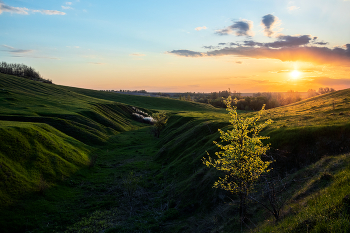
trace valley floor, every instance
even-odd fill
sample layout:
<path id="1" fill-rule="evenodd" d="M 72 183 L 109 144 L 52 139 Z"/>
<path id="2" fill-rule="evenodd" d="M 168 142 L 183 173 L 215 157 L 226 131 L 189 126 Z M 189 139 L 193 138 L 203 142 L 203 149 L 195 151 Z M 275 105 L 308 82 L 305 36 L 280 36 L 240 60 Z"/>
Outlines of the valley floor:
<path id="1" fill-rule="evenodd" d="M 7 222 L 7 232 L 99 232 L 109 229 L 109 232 L 155 232 L 162 228 L 161 222 L 177 215 L 176 210 L 170 208 L 168 200 L 162 198 L 162 190 L 165 184 L 155 178 L 160 166 L 152 160 L 157 151 L 156 145 L 157 139 L 152 135 L 149 126 L 138 130 L 124 132 L 112 137 L 105 147 L 99 148 L 92 156 L 93 160 L 90 166 L 79 171 L 71 177 L 67 178 L 56 186 L 50 187 L 41 194 L 36 193 L 20 201 L 1 213 L 3 222 Z"/>

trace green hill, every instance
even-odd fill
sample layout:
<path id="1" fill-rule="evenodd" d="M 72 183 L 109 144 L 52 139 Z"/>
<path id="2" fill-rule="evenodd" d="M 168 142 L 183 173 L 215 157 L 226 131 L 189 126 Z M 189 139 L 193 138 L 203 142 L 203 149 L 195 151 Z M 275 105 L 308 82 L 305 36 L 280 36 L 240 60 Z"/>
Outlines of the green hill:
<path id="1" fill-rule="evenodd" d="M 212 156 L 217 149 L 212 142 L 219 139 L 218 129 L 228 130 L 228 115 L 225 110 L 213 108 L 209 105 L 164 98 L 142 97 L 47 84 L 7 75 L 0 74 L 0 227 L 5 232 L 78 232 L 189 232 L 231 232 L 241 228 L 237 223 L 238 213 L 234 197 L 223 191 L 211 188 L 220 173 L 206 168 L 201 161 L 208 153 Z M 280 174 L 291 174 L 288 179 L 304 179 L 299 186 L 290 186 L 286 192 L 288 208 L 309 199 L 329 186 L 337 187 L 337 181 L 347 178 L 348 155 L 322 158 L 327 155 L 343 154 L 349 151 L 349 138 L 350 90 L 343 90 L 266 111 L 265 117 L 276 121 L 262 133 L 269 136 L 272 149 L 270 153 L 275 159 L 274 170 Z M 302 214 L 305 208 L 300 204 L 297 211 L 284 210 L 283 219 L 292 219 L 297 216 L 298 220 L 284 220 L 278 225 L 268 224 L 269 216 L 262 208 L 251 207 L 250 211 L 257 214 L 250 218 L 262 229 L 272 229 L 276 232 L 289 225 L 292 232 L 303 228 L 308 221 L 314 222 L 316 217 L 308 218 Z M 153 137 L 149 125 L 135 121 L 132 116 L 135 107 L 147 113 L 163 110 L 167 111 L 170 118 L 159 139 Z M 333 177 L 325 187 L 321 176 L 326 173 Z M 338 201 L 337 213 L 343 214 L 344 206 Z M 335 199 L 343 200 L 347 190 L 343 190 Z M 327 161 L 334 161 L 334 166 L 327 166 Z M 255 112 L 240 112 L 249 116 Z M 333 191 L 326 195 L 332 199 Z M 295 221 L 306 222 L 298 225 Z"/>

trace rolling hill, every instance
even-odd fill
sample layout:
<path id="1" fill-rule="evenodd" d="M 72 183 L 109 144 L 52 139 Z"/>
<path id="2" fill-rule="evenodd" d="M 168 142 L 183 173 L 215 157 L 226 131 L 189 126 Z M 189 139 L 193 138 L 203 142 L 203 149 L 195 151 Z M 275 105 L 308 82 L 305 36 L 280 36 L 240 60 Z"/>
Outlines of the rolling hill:
<path id="1" fill-rule="evenodd" d="M 206 168 L 201 161 L 208 151 L 212 156 L 216 149 L 212 142 L 219 139 L 218 129 L 229 129 L 228 117 L 224 109 L 216 109 L 208 105 L 171 99 L 134 96 L 41 83 L 0 73 L 0 225 L 4 232 L 75 232 L 79 230 L 85 232 L 231 232 L 238 228 L 235 198 L 220 190 L 210 188 L 220 173 Z M 280 222 L 280 227 L 290 226 L 292 232 L 307 226 L 307 216 L 303 215 L 302 203 L 328 188 L 337 186 L 341 179 L 347 179 L 347 170 L 349 146 L 350 90 L 348 89 L 304 100 L 300 102 L 266 111 L 265 119 L 270 118 L 275 122 L 262 133 L 269 136 L 272 149 L 270 155 L 275 158 L 274 169 L 281 174 L 288 173 L 287 180 L 304 180 L 297 185 L 291 185 L 286 194 L 288 200 L 283 217 L 295 223 Z M 149 125 L 137 121 L 132 117 L 135 107 L 148 113 L 164 110 L 168 112 L 170 119 L 159 139 L 153 137 Z M 258 215 L 250 217 L 263 229 L 280 229 L 278 225 L 267 224 L 264 216 L 268 215 L 262 208 L 250 207 Z M 334 205 L 340 205 L 348 189 L 344 189 L 337 197 L 338 202 Z M 331 179 L 323 182 L 321 176 L 330 173 Z M 292 220 L 293 216 L 303 216 L 303 220 Z M 336 213 L 343 213 L 344 207 L 336 208 Z M 297 210 L 287 212 L 293 206 L 299 206 Z M 255 112 L 240 112 L 249 116 Z M 344 222 L 347 217 L 336 219 Z M 312 227 L 316 230 L 317 224 L 313 223 Z M 316 222 L 313 217 L 309 222 Z"/>

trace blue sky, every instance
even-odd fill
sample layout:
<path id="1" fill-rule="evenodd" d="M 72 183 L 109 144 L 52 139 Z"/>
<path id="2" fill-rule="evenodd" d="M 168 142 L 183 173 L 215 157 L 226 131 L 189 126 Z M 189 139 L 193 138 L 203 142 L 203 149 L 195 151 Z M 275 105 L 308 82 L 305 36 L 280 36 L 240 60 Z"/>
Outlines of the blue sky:
<path id="1" fill-rule="evenodd" d="M 290 89 L 301 91 L 334 83 L 334 89 L 350 88 L 349 66 L 350 56 L 345 45 L 350 43 L 350 1 L 339 0 L 277 1 L 252 0 L 248 1 L 135 1 L 79 1 L 1 0 L 0 5 L 0 60 L 12 63 L 22 63 L 34 67 L 46 78 L 51 79 L 57 84 L 96 89 L 145 89 L 149 91 L 216 91 L 230 88 L 241 92 L 262 91 L 284 91 Z M 287 73 L 296 69 L 300 70 L 300 77 L 292 80 Z M 284 53 L 294 53 L 288 57 L 273 54 L 278 50 Z M 271 25 L 262 24 L 263 16 L 270 20 Z M 333 61 L 326 61 L 329 56 Z"/>

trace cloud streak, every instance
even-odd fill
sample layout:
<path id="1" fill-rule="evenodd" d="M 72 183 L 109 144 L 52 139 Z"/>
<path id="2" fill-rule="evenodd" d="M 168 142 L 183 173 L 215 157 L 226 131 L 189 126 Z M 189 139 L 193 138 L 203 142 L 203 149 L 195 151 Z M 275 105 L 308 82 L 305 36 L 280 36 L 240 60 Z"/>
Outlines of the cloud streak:
<path id="1" fill-rule="evenodd" d="M 61 12 L 56 10 L 32 10 L 32 12 L 37 13 L 39 13 L 47 15 L 63 15 L 67 14 L 65 12 Z"/>
<path id="2" fill-rule="evenodd" d="M 294 6 L 290 6 L 286 8 L 290 11 L 294 11 L 300 9 L 300 7 Z"/>
<path id="3" fill-rule="evenodd" d="M 9 6 L 5 4 L 0 2 L 0 14 L 2 14 L 2 12 L 7 12 L 15 14 L 19 14 L 28 15 L 29 13 L 28 14 L 29 9 L 24 7 L 15 7 Z"/>
<path id="4" fill-rule="evenodd" d="M 210 51 L 205 54 L 208 56 L 217 56 L 234 55 L 242 57 L 261 58 L 265 58 L 278 59 L 282 61 L 298 61 L 313 62 L 319 64 L 345 64 L 350 65 L 350 44 L 346 44 L 346 49 L 340 48 L 336 48 L 332 49 L 324 47 L 284 47 L 277 49 L 262 47 L 257 48 L 253 47 L 245 47 L 225 48 L 218 50 Z"/>
<path id="5" fill-rule="evenodd" d="M 135 53 L 131 54 L 130 55 L 130 56 L 134 56 L 138 57 L 143 56 L 147 56 L 145 54 Z"/>
<path id="6" fill-rule="evenodd" d="M 106 63 L 93 62 L 88 62 L 89 64 L 100 65 L 104 65 Z"/>
<path id="7" fill-rule="evenodd" d="M 11 46 L 5 45 L 1 45 L 7 49 L 8 50 L 4 50 L 6 51 L 14 54 L 29 53 L 33 51 L 33 50 L 17 49 Z"/>
<path id="8" fill-rule="evenodd" d="M 4 12 L 8 12 L 12 14 L 16 14 L 29 15 L 29 13 L 39 13 L 47 15 L 65 15 L 66 13 L 60 11 L 54 10 L 33 10 L 23 7 L 13 7 L 0 2 L 0 14 L 2 14 Z"/>
<path id="9" fill-rule="evenodd" d="M 68 6 L 62 6 L 61 5 L 62 9 L 68 10 L 69 9 L 74 9 L 72 7 Z"/>
<path id="10" fill-rule="evenodd" d="M 217 30 L 215 33 L 222 36 L 225 35 L 234 34 L 237 36 L 245 36 L 250 37 L 248 36 L 253 36 L 254 34 L 252 30 L 253 26 L 253 22 L 248 20 L 243 19 L 243 20 L 236 21 L 231 25 L 223 29 Z"/>
<path id="11" fill-rule="evenodd" d="M 169 52 L 166 53 L 174 54 L 179 56 L 190 57 L 202 57 L 206 55 L 205 53 L 202 53 L 189 50 L 173 50 Z"/>
<path id="12" fill-rule="evenodd" d="M 337 47 L 333 48 L 314 46 L 311 43 L 313 39 L 310 35 L 290 36 L 282 35 L 275 42 L 267 43 L 263 43 L 252 41 L 244 41 L 245 44 L 234 47 L 229 47 L 208 51 L 204 53 L 188 50 L 175 50 L 167 52 L 178 56 L 191 57 L 206 57 L 225 56 L 232 55 L 240 57 L 247 57 L 259 59 L 261 58 L 278 59 L 282 61 L 297 61 L 312 62 L 318 64 L 330 64 L 350 66 L 350 44 L 347 44 L 342 47 Z"/>
<path id="13" fill-rule="evenodd" d="M 36 58 L 51 59 L 55 60 L 59 60 L 59 58 L 55 57 L 38 56 L 32 55 L 32 52 L 34 52 L 34 50 L 24 49 L 18 49 L 8 45 L 1 45 L 7 49 L 3 50 L 4 51 L 9 52 L 11 55 L 11 57 L 23 57 Z"/>
<path id="14" fill-rule="evenodd" d="M 205 26 L 201 27 L 196 27 L 195 30 L 198 31 L 202 30 L 206 30 L 208 28 Z"/>

